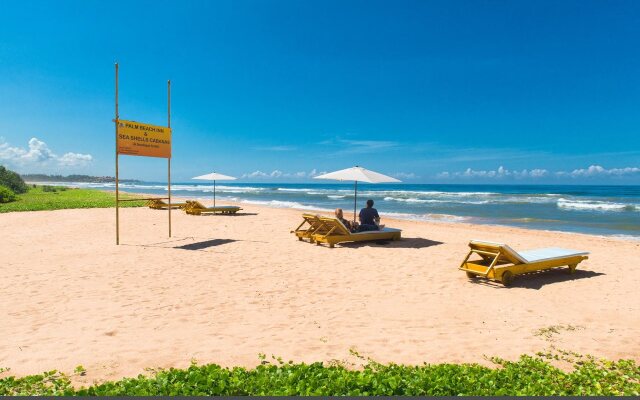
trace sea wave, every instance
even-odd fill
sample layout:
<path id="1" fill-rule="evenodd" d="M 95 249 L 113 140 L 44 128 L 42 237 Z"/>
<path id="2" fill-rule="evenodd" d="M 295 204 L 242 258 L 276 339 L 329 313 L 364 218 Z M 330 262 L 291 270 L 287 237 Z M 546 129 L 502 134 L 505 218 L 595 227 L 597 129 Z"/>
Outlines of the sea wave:
<path id="1" fill-rule="evenodd" d="M 384 201 L 394 201 L 410 203 L 444 203 L 449 202 L 445 200 L 427 199 L 412 198 L 412 197 L 408 198 L 394 197 L 388 196 L 383 198 Z"/>
<path id="2" fill-rule="evenodd" d="M 241 203 L 249 204 L 262 205 L 270 207 L 279 208 L 290 208 L 297 209 L 318 211 L 327 212 L 331 212 L 332 210 L 319 207 L 315 206 L 307 205 L 297 202 L 290 201 L 270 200 L 252 200 L 242 199 Z"/>
<path id="3" fill-rule="evenodd" d="M 479 205 L 492 203 L 494 201 L 484 200 L 479 200 L 475 201 L 471 200 L 466 201 L 462 200 L 457 200 L 433 199 L 407 198 L 398 197 L 394 197 L 388 196 L 382 200 L 389 201 L 394 201 L 406 203 L 412 203 L 416 204 L 423 203 L 436 203 L 459 204 L 464 204 Z"/>
<path id="4" fill-rule="evenodd" d="M 333 199 L 342 199 L 346 197 L 345 195 L 327 195 L 328 198 Z"/>
<path id="5" fill-rule="evenodd" d="M 437 214 L 433 213 L 423 214 L 399 213 L 395 212 L 386 212 L 381 214 L 382 220 L 386 217 L 396 219 L 419 221 L 442 222 L 463 222 L 468 221 L 472 219 L 471 217 L 451 215 L 449 214 Z"/>
<path id="6" fill-rule="evenodd" d="M 640 211 L 640 206 L 636 205 L 602 201 L 590 200 L 569 200 L 561 197 L 557 202 L 558 207 L 564 209 L 592 211 L 613 211 L 617 212 L 626 211 Z"/>

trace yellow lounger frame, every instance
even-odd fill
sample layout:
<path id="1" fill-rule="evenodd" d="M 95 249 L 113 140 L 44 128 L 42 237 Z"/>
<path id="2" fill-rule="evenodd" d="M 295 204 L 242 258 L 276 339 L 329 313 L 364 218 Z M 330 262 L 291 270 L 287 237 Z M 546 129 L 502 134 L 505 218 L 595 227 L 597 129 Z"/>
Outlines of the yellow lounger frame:
<path id="1" fill-rule="evenodd" d="M 187 201 L 187 205 L 183 208 L 187 214 L 194 215 L 200 215 L 208 213 L 234 214 L 243 209 L 237 206 L 224 206 L 210 207 L 206 207 L 197 201 Z"/>
<path id="2" fill-rule="evenodd" d="M 297 237 L 301 241 L 306 239 L 313 243 L 313 234 L 317 233 L 326 232 L 325 226 L 324 224 L 318 215 L 304 213 L 302 216 L 303 220 L 297 228 L 293 232 Z"/>
<path id="3" fill-rule="evenodd" d="M 520 255 L 508 246 L 503 244 L 475 241 L 469 243 L 470 250 L 458 269 L 465 271 L 468 277 L 473 279 L 479 277 L 501 282 L 503 285 L 507 286 L 511 284 L 514 277 L 518 275 L 535 272 L 567 266 L 569 273 L 574 273 L 579 263 L 589 258 L 583 253 L 574 255 L 543 260 L 532 262 L 525 262 Z M 480 256 L 480 260 L 468 261 L 474 253 Z"/>
<path id="4" fill-rule="evenodd" d="M 331 249 L 337 244 L 344 242 L 356 242 L 380 240 L 401 240 L 401 230 L 398 229 L 386 228 L 380 231 L 372 231 L 352 233 L 346 228 L 342 222 L 335 218 L 325 217 L 318 217 L 323 225 L 318 229 L 322 232 L 317 232 L 312 234 L 311 241 L 319 245 L 323 243 L 327 243 Z"/>
<path id="5" fill-rule="evenodd" d="M 187 204 L 187 202 L 183 203 L 173 203 L 169 204 L 159 199 L 149 199 L 146 204 L 149 208 L 153 209 L 162 210 L 166 210 L 169 208 L 175 209 L 179 209 L 184 208 Z"/>

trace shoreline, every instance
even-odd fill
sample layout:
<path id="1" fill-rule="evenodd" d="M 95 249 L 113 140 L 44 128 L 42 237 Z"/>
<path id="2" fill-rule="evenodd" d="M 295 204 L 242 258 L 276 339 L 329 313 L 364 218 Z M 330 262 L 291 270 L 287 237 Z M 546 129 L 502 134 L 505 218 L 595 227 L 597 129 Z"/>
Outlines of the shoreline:
<path id="1" fill-rule="evenodd" d="M 379 186 L 361 194 L 373 197 L 377 204 L 377 208 L 392 219 L 438 222 L 461 222 L 489 226 L 509 226 L 554 232 L 579 233 L 607 237 L 616 237 L 625 240 L 640 241 L 640 203 L 636 204 L 640 188 L 632 185 L 629 193 L 621 192 L 610 198 L 601 198 L 601 192 L 573 194 L 567 185 L 557 188 L 547 187 L 548 192 L 538 192 L 528 186 L 518 190 L 502 189 L 504 185 L 494 188 L 489 193 L 475 187 L 464 189 L 460 192 L 432 185 L 408 185 L 385 189 Z M 307 210 L 313 212 L 332 212 L 337 207 L 342 207 L 348 215 L 351 207 L 348 201 L 343 201 L 345 189 L 334 185 L 320 184 L 256 184 L 244 183 L 240 185 L 220 185 L 219 201 L 233 202 L 286 209 Z M 200 198 L 209 201 L 211 193 L 211 185 L 190 183 L 173 185 L 175 198 Z M 149 183 L 140 185 L 122 185 L 121 191 L 131 193 L 142 193 L 157 192 L 148 196 L 166 196 L 166 185 Z M 114 187 L 105 187 L 100 184 L 71 184 L 62 182 L 67 186 L 84 187 L 105 191 L 113 191 Z"/>
<path id="2" fill-rule="evenodd" d="M 419 219 L 386 217 L 387 213 L 381 213 L 381 217 L 386 221 L 410 222 L 451 225 L 465 224 L 471 227 L 485 227 L 508 228 L 517 229 L 526 231 L 537 232 L 557 233 L 567 235 L 573 235 L 593 237 L 597 238 L 633 242 L 640 242 L 640 236 L 624 235 L 602 235 L 589 233 L 544 229 L 529 228 L 525 227 L 511 225 L 487 223 L 476 223 L 463 220 L 459 221 L 452 221 L 433 219 Z M 216 204 L 225 205 L 248 205 L 254 207 L 263 207 L 271 209 L 284 210 L 291 210 L 302 213 L 315 212 L 329 215 L 333 215 L 333 210 L 318 208 L 306 208 L 284 207 L 271 206 L 267 204 L 258 204 L 247 201 L 240 201 L 216 200 Z M 204 206 L 211 206 L 212 197 L 206 197 L 184 196 L 180 195 L 178 196 L 172 196 L 172 200 L 177 199 L 184 201 L 194 199 L 198 201 L 208 203 Z M 121 190 L 120 192 L 132 195 L 139 195 L 152 197 L 159 195 L 150 193 L 146 193 L 126 192 Z M 110 190 L 96 189 L 114 193 L 116 190 Z M 452 217 L 463 218 L 474 218 L 472 217 L 462 217 L 451 215 Z M 345 215 L 351 215 L 345 211 Z"/>

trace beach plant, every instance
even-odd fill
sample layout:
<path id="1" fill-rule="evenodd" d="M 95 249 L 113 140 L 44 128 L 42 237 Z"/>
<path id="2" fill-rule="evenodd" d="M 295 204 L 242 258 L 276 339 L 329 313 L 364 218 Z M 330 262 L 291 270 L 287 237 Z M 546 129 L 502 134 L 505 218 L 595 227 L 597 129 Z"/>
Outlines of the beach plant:
<path id="1" fill-rule="evenodd" d="M 5 167 L 0 165 L 0 185 L 7 187 L 17 194 L 26 193 L 28 189 L 27 185 L 18 173 L 10 170 Z"/>
<path id="2" fill-rule="evenodd" d="M 42 191 L 45 192 L 54 192 L 63 191 L 67 190 L 67 188 L 63 186 L 57 186 L 43 185 L 42 187 Z"/>
<path id="3" fill-rule="evenodd" d="M 260 364 L 252 369 L 240 367 L 226 368 L 215 364 L 199 365 L 194 362 L 186 369 L 155 370 L 152 374 L 99 383 L 86 387 L 74 387 L 71 377 L 56 371 L 24 377 L 8 377 L 0 379 L 0 395 L 77 395 L 88 396 L 103 395 L 116 396 L 223 395 L 228 396 L 251 395 L 291 396 L 296 395 L 349 396 L 434 395 L 526 395 L 640 395 L 640 367 L 632 360 L 608 361 L 587 357 L 573 365 L 573 371 L 566 372 L 553 366 L 543 357 L 522 355 L 516 362 L 493 358 L 494 368 L 475 364 L 430 364 L 414 365 L 382 364 L 370 361 L 359 369 L 350 369 L 335 363 L 300 363 L 286 362 L 274 356 L 270 361 L 262 354 Z M 85 372 L 84 368 L 75 371 L 76 375 Z"/>
<path id="4" fill-rule="evenodd" d="M 79 208 L 98 208 L 115 207 L 115 197 L 114 193 L 92 189 L 64 188 L 49 186 L 38 186 L 34 188 L 30 188 L 27 192 L 16 197 L 16 201 L 4 204 L 0 204 L 0 213 L 19 211 L 34 211 Z M 139 207 L 144 205 L 145 201 L 127 201 L 120 204 L 121 207 Z M 121 198 L 131 199 L 135 198 L 135 195 L 121 194 Z"/>
<path id="5" fill-rule="evenodd" d="M 0 203 L 8 203 L 16 200 L 16 196 L 14 192 L 9 188 L 5 186 L 0 185 Z"/>

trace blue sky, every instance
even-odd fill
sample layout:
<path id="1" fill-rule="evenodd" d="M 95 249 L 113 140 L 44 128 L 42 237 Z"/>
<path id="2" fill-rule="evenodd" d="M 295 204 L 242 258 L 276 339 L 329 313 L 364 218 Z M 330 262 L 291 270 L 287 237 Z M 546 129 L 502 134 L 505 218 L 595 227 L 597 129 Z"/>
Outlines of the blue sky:
<path id="1" fill-rule="evenodd" d="M 358 164 L 411 182 L 598 183 L 640 183 L 640 1 L 243 1 L 8 1 L 3 1 L 0 34 L 0 162 L 22 172 L 114 174 L 114 129 L 113 125 L 114 61 L 120 62 L 120 117 L 159 125 L 166 124 L 166 79 L 172 79 L 173 179 L 179 181 L 214 170 L 253 181 L 306 181 L 313 172 L 330 171 Z M 135 157 L 121 157 L 121 176 L 164 181 L 166 160 Z"/>

